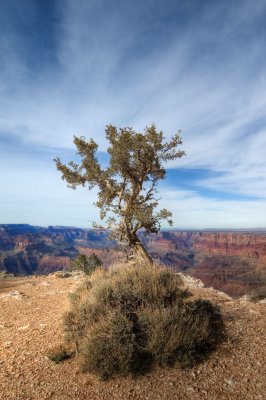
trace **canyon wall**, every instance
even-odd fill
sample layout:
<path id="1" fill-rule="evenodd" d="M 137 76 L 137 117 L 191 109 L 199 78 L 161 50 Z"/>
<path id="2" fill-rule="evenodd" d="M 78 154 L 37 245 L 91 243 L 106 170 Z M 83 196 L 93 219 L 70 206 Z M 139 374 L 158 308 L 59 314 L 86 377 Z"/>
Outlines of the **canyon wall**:
<path id="1" fill-rule="evenodd" d="M 189 274 L 201 279 L 206 285 L 222 290 L 235 297 L 240 296 L 258 287 L 266 286 L 266 232 L 199 232 L 170 230 L 148 235 L 141 233 L 140 238 L 154 259 L 179 271 Z M 67 227 L 51 227 L 45 228 L 26 225 L 0 225 L 0 269 L 18 274 L 43 274 L 67 268 L 74 257 L 80 252 L 88 255 L 94 252 L 101 258 L 106 266 L 122 257 L 122 252 L 118 250 L 115 243 L 110 241 L 106 232 Z"/>
<path id="2" fill-rule="evenodd" d="M 146 246 L 154 257 L 165 264 L 170 265 L 178 271 L 185 272 L 202 280 L 206 286 L 210 286 L 223 291 L 233 296 L 239 296 L 259 287 L 266 285 L 266 233 L 260 232 L 248 232 L 244 233 L 228 232 L 187 232 L 169 231 L 167 232 L 161 232 L 157 235 L 150 235 L 144 239 Z"/>

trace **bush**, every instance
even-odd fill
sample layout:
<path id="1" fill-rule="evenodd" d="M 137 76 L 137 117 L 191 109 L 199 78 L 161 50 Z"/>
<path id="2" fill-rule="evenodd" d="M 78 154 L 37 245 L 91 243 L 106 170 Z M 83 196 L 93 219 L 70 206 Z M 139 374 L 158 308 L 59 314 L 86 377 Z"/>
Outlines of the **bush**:
<path id="1" fill-rule="evenodd" d="M 102 378 L 107 378 L 111 375 L 126 373 L 130 372 L 130 360 L 132 359 L 134 350 L 134 342 L 133 323 L 123 314 L 117 310 L 111 310 L 104 319 L 99 320 L 98 323 L 93 325 L 90 330 L 89 337 L 83 342 L 83 354 L 82 367 L 83 371 L 93 372 L 98 371 Z"/>
<path id="2" fill-rule="evenodd" d="M 251 291 L 247 296 L 250 301 L 257 302 L 261 300 L 262 300 L 266 299 L 266 286 L 261 286 L 263 287 L 259 287 Z"/>
<path id="3" fill-rule="evenodd" d="M 160 365 L 177 365 L 181 367 L 188 367 L 194 365 L 195 362 L 203 359 L 215 346 L 221 335 L 223 329 L 223 325 L 218 308 L 206 300 L 199 300 L 195 301 L 179 302 L 174 306 L 166 309 L 161 307 L 156 309 L 154 307 L 146 308 L 140 316 L 140 321 L 142 325 L 146 325 L 146 329 L 149 333 L 146 344 L 146 348 L 156 362 Z"/>
<path id="4" fill-rule="evenodd" d="M 47 356 L 49 359 L 57 364 L 63 361 L 72 357 L 74 353 L 75 352 L 71 351 L 64 346 L 64 345 L 61 344 L 53 348 L 48 352 Z"/>
<path id="5" fill-rule="evenodd" d="M 181 367 L 187 367 L 204 358 L 217 344 L 223 331 L 223 322 L 218 308 L 205 300 L 192 300 L 189 293 L 184 287 L 181 277 L 170 270 L 136 265 L 113 268 L 107 271 L 101 270 L 95 271 L 88 280 L 71 295 L 71 310 L 64 316 L 64 326 L 67 339 L 75 345 L 81 356 L 81 365 L 83 370 L 95 373 L 103 379 L 130 373 L 141 373 L 151 368 L 154 364 L 167 365 L 177 365 Z"/>
<path id="6" fill-rule="evenodd" d="M 83 254 L 79 254 L 74 261 L 73 260 L 69 269 L 71 271 L 77 271 L 75 270 L 83 271 L 86 275 L 90 275 L 95 269 L 102 266 L 103 264 L 102 262 L 95 253 L 93 253 L 89 256 L 87 256 Z"/>

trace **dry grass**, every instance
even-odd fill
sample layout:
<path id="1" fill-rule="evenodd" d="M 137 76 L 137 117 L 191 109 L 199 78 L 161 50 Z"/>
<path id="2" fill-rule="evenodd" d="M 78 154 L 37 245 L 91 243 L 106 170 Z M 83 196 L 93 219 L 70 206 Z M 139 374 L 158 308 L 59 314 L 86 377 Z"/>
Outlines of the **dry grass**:
<path id="1" fill-rule="evenodd" d="M 83 370 L 93 372 L 105 379 L 118 375 L 125 375 L 129 373 L 139 373 L 151 368 L 153 364 L 188 366 L 205 357 L 217 343 L 223 330 L 223 322 L 218 309 L 208 301 L 201 300 L 193 301 L 184 286 L 181 277 L 169 269 L 139 265 L 119 265 L 111 268 L 107 271 L 97 269 L 91 276 L 71 297 L 71 310 L 65 315 L 64 324 L 67 340 L 75 344 L 81 356 L 81 365 Z"/>

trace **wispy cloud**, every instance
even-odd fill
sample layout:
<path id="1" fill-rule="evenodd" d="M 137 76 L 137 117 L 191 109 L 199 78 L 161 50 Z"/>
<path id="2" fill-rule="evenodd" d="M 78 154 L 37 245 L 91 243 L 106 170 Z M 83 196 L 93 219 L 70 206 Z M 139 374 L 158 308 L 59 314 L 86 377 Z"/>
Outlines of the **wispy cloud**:
<path id="1" fill-rule="evenodd" d="M 28 183 L 24 192 L 33 192 L 41 167 L 38 156 L 46 166 L 41 179 L 47 182 L 46 188 L 38 186 L 39 202 L 46 208 L 47 219 L 56 221 L 56 213 L 50 212 L 42 199 L 56 192 L 63 203 L 66 194 L 56 187 L 57 172 L 53 170 L 52 159 L 56 152 L 70 155 L 73 134 L 80 134 L 97 139 L 101 150 L 105 149 L 104 127 L 108 123 L 140 129 L 153 122 L 169 136 L 182 127 L 186 157 L 171 164 L 170 168 L 200 169 L 212 173 L 193 182 L 193 193 L 187 188 L 186 195 L 193 200 L 183 202 L 185 219 L 195 221 L 203 201 L 207 205 L 202 223 L 208 226 L 209 222 L 240 225 L 256 225 L 258 219 L 266 225 L 266 161 L 265 155 L 266 143 L 266 67 L 265 28 L 266 0 L 223 2 L 202 1 L 180 2 L 169 0 L 165 2 L 146 0 L 141 2 L 123 1 L 109 1 L 62 0 L 40 9 L 35 1 L 10 1 L 2 13 L 1 26 L 1 60 L 2 70 L 0 78 L 0 138 L 2 145 L 0 152 L 1 181 L 7 182 L 6 165 L 12 158 L 12 174 L 9 178 L 17 186 L 18 179 L 23 180 L 23 167 Z M 203 196 L 207 188 L 244 197 L 241 203 Z M 5 199 L 15 198 L 15 190 L 10 184 L 4 187 Z M 253 212 L 247 212 L 252 203 L 243 201 L 246 196 L 254 197 Z M 29 169 L 30 157 L 39 168 Z M 13 146 L 6 147 L 7 135 Z M 180 183 L 171 181 L 174 190 Z M 28 204 L 37 202 L 27 196 Z M 168 207 L 175 208 L 176 199 Z M 66 223 L 70 220 L 65 212 Z M 24 217 L 29 218 L 30 210 Z M 11 211 L 3 211 L 7 216 Z"/>
<path id="2" fill-rule="evenodd" d="M 182 228 L 194 229 L 215 228 L 219 229 L 252 228 L 265 227 L 265 222 L 264 218 L 265 210 L 265 203 L 257 200 L 247 201 L 239 201 L 223 200 L 207 198 L 196 192 L 190 191 L 169 190 L 163 192 L 162 206 L 172 210 L 173 216 L 174 226 Z"/>

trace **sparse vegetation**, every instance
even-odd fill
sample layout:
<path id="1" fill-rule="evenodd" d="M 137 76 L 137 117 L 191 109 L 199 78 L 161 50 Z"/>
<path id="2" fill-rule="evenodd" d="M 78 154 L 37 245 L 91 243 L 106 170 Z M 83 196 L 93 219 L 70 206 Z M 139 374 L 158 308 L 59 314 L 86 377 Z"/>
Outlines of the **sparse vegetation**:
<path id="1" fill-rule="evenodd" d="M 79 254 L 74 261 L 73 260 L 69 269 L 70 271 L 74 271 L 78 270 L 83 272 L 87 275 L 89 275 L 97 268 L 101 267 L 103 264 L 102 262 L 95 253 L 93 253 L 89 256 L 87 256 L 83 254 Z"/>
<path id="2" fill-rule="evenodd" d="M 80 356 L 82 370 L 94 373 L 103 379 L 107 379 L 118 375 L 135 374 L 147 371 L 155 364 L 164 365 L 176 365 L 182 367 L 188 367 L 207 356 L 219 341 L 223 332 L 223 322 L 218 307 L 205 300 L 194 300 L 184 286 L 181 277 L 169 269 L 161 269 L 155 266 L 127 265 L 127 266 L 112 267 L 109 271 L 97 270 L 71 296 L 71 308 L 64 318 L 64 325 L 67 341 L 75 344 Z"/>
<path id="3" fill-rule="evenodd" d="M 49 351 L 47 355 L 47 356 L 49 359 L 57 364 L 63 361 L 72 357 L 74 353 L 75 352 L 71 351 L 65 346 L 61 344 L 57 346 L 56 346 Z"/>
<path id="4" fill-rule="evenodd" d="M 16 276 L 16 275 L 7 271 L 0 271 L 0 279 L 6 279 L 15 278 Z"/>
<path id="5" fill-rule="evenodd" d="M 263 287 L 259 287 L 251 291 L 247 296 L 250 301 L 257 302 L 261 300 L 262 300 L 266 299 L 266 286 L 261 286 Z"/>

